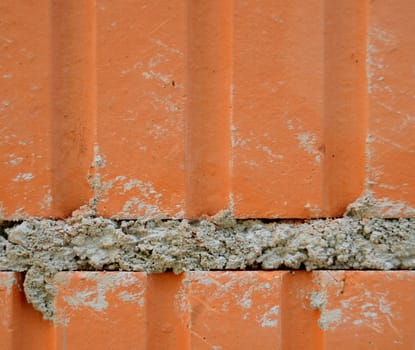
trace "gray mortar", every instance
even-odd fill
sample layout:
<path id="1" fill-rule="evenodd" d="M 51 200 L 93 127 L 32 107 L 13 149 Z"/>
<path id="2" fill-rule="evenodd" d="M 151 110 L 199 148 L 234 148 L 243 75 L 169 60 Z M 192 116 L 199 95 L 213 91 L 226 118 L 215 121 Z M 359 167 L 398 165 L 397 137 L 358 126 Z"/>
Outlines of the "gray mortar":
<path id="1" fill-rule="evenodd" d="M 0 270 L 26 272 L 24 287 L 27 298 L 47 319 L 54 319 L 54 298 L 56 290 L 53 284 L 53 275 L 60 271 L 93 270 L 136 271 L 155 273 L 171 270 L 177 273 L 188 271 L 261 269 L 270 270 L 285 268 L 295 269 L 304 268 L 308 270 L 321 269 L 375 269 L 382 270 L 415 268 L 415 219 L 392 219 L 349 217 L 301 222 L 265 222 L 258 220 L 236 220 L 226 215 L 198 221 L 178 220 L 153 220 L 149 221 L 131 220 L 119 221 L 91 216 L 87 213 L 64 220 L 30 219 L 4 228 L 0 234 Z"/>

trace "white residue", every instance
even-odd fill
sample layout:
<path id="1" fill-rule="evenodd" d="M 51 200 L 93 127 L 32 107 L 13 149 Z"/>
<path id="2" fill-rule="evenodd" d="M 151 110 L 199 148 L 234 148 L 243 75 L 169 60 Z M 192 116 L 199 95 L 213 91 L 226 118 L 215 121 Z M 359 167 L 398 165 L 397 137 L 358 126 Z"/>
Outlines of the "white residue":
<path id="1" fill-rule="evenodd" d="M 26 182 L 31 181 L 34 177 L 35 176 L 31 173 L 21 173 L 16 176 L 16 177 L 11 180 L 14 182 Z"/>

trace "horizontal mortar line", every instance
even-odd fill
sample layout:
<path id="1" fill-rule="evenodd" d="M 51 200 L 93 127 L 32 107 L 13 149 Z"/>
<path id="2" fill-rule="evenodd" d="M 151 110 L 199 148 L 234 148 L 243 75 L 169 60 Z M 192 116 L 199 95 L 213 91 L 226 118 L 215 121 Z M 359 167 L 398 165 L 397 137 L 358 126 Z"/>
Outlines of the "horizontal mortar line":
<path id="1" fill-rule="evenodd" d="M 239 223 L 253 221 L 260 222 L 264 224 L 270 224 L 274 223 L 279 224 L 298 224 L 310 222 L 315 222 L 323 220 L 335 220 L 349 217 L 359 219 L 365 219 L 364 217 L 360 217 L 357 215 L 346 215 L 342 216 L 331 216 L 315 218 L 300 218 L 296 217 L 288 218 L 272 218 L 250 217 L 239 218 L 237 217 L 232 217 L 232 219 Z M 152 218 L 121 219 L 115 218 L 106 218 L 101 216 L 97 216 L 88 216 L 88 218 L 109 220 L 118 225 L 124 222 L 156 223 L 161 222 L 173 222 L 177 223 L 186 222 L 190 224 L 196 224 L 205 221 L 215 223 L 215 217 L 203 217 L 199 219 L 188 219 Z M 61 218 L 55 219 L 51 218 L 47 218 L 31 217 L 33 218 L 14 220 L 0 220 L 0 235 L 2 230 L 11 228 L 32 220 L 43 220 L 56 223 L 65 222 L 72 219 L 70 217 L 66 218 Z M 386 217 L 381 220 L 390 221 L 394 221 L 407 218 L 405 217 Z M 372 217 L 375 218 L 382 218 L 380 217 Z"/>
<path id="2" fill-rule="evenodd" d="M 149 273 L 199 271 L 275 270 L 297 269 L 314 270 L 378 270 L 415 269 L 415 218 L 406 218 L 395 219 L 346 217 L 334 219 L 315 219 L 302 222 L 264 222 L 260 220 L 240 220 L 225 215 L 197 221 L 181 220 L 153 220 L 149 221 L 131 220 L 117 221 L 92 216 L 76 217 L 65 220 L 40 219 L 32 218 L 18 223 L 4 222 L 0 238 L 0 271 L 26 272 L 24 286 L 26 297 L 48 320 L 54 317 L 53 275 L 61 271 L 132 271 Z"/>
<path id="3" fill-rule="evenodd" d="M 362 220 L 350 217 L 335 219 L 315 219 L 302 222 L 264 222 L 260 220 L 238 220 L 228 217 L 192 222 L 185 220 L 145 221 L 133 220 L 117 221 L 102 218 L 86 217 L 76 221 L 67 220 L 31 219 L 17 223 L 4 222 L 0 235 L 0 270 L 24 271 L 41 262 L 47 270 L 66 271 L 91 270 L 160 272 L 170 270 L 177 272 L 193 270 L 227 270 L 262 269 L 271 270 L 285 268 L 297 269 L 304 268 L 308 270 L 325 268 L 340 269 L 402 269 L 415 267 L 410 258 L 415 251 L 415 219 L 389 219 L 374 218 Z M 158 264 L 157 259 L 163 260 L 166 256 L 154 254 L 158 249 L 164 249 L 169 259 Z M 28 257 L 13 261 L 16 252 L 27 251 Z M 109 252 L 115 248 L 120 254 L 114 259 Z M 378 260 L 382 253 L 387 254 L 388 259 Z M 359 259 L 350 261 L 349 257 L 355 257 L 361 252 Z M 59 254 L 63 249 L 67 253 L 63 259 Z M 100 260 L 93 255 L 100 249 Z M 53 261 L 57 266 L 48 266 L 48 261 Z M 343 250 L 339 261 L 338 247 Z M 207 261 L 200 258 L 204 255 L 209 256 Z M 373 251 L 374 256 L 364 256 Z M 406 249 L 401 250 L 403 243 Z M 396 261 L 390 260 L 393 255 Z"/>

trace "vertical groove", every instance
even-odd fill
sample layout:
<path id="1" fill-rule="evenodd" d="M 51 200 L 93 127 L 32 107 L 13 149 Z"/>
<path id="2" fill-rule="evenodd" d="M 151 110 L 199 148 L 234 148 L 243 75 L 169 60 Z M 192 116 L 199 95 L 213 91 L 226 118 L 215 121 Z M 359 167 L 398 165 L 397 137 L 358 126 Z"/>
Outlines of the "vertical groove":
<path id="1" fill-rule="evenodd" d="M 203 215 L 213 215 L 219 211 L 227 208 L 229 204 L 230 184 L 230 122 L 231 108 L 230 104 L 231 68 L 232 2 L 219 0 L 203 1 L 188 0 L 187 4 L 188 46 L 187 78 L 188 94 L 186 142 L 186 217 L 195 217 Z"/>
<path id="2" fill-rule="evenodd" d="M 0 307 L 1 311 L 0 324 L 0 348 L 3 350 L 11 350 L 21 348 L 19 340 L 20 336 L 17 331 L 21 325 L 20 318 L 20 314 L 18 308 L 19 292 L 17 286 L 18 273 L 8 272 L 0 272 Z"/>
<path id="3" fill-rule="evenodd" d="M 52 116 L 51 124 L 52 180 L 52 211 L 54 216 L 63 217 L 68 215 L 80 206 L 87 203 L 90 196 L 90 192 L 87 180 L 88 171 L 92 160 L 95 98 L 94 94 L 95 34 L 95 1 L 63 0 L 51 0 L 51 59 L 52 63 L 51 80 L 51 94 Z"/>
<path id="4" fill-rule="evenodd" d="M 366 39 L 368 15 L 367 1 L 353 0 L 354 1 L 345 0 L 337 1 L 325 0 L 325 21 L 324 25 L 325 45 L 325 80 L 324 125 L 325 154 L 323 195 L 324 199 L 325 216 L 340 216 L 344 213 L 348 205 L 356 199 L 364 190 L 365 172 L 365 143 L 368 119 L 367 110 L 367 98 L 366 59 Z"/>
<path id="5" fill-rule="evenodd" d="M 281 312 L 282 312 L 281 318 L 282 322 L 281 329 L 281 338 L 282 340 L 281 349 L 286 350 L 295 349 L 326 350 L 326 341 L 324 332 L 320 328 L 318 324 L 318 320 L 320 316 L 318 311 L 311 309 L 311 301 L 304 295 L 311 295 L 314 285 L 313 272 L 299 271 L 294 272 L 288 272 L 283 275 L 282 290 Z"/>
<path id="6" fill-rule="evenodd" d="M 148 275 L 148 281 L 146 293 L 147 345 L 147 350 L 158 349 L 175 349 L 188 350 L 191 348 L 190 341 L 190 317 L 187 310 L 180 310 L 180 293 L 184 293 L 182 284 L 183 274 L 179 275 L 171 273 L 163 273 L 161 274 L 152 274 Z"/>
<path id="7" fill-rule="evenodd" d="M 24 276 L 20 273 L 15 273 L 16 282 L 13 287 L 11 296 L 12 308 L 12 345 L 11 349 L 20 349 L 31 350 L 44 349 L 49 350 L 56 349 L 55 328 L 53 324 L 49 321 L 44 320 L 41 313 L 33 308 L 33 306 L 27 302 L 23 289 Z"/>

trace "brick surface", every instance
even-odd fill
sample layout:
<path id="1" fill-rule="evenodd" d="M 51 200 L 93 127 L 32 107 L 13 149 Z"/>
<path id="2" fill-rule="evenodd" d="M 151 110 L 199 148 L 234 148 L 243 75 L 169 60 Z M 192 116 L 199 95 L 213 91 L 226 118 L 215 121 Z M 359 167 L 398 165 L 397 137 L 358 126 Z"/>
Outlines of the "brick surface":
<path id="1" fill-rule="evenodd" d="M 26 1 L 2 0 L 0 10 L 0 220 L 20 220 L 32 217 L 66 217 L 83 205 L 89 205 L 100 216 L 118 218 L 197 218 L 227 210 L 239 218 L 307 218 L 341 216 L 357 198 L 364 198 L 371 208 L 356 211 L 391 218 L 415 216 L 414 181 L 414 86 L 415 32 L 414 1 L 308 0 L 221 1 L 150 0 L 50 0 Z M 57 274 L 56 324 L 43 321 L 25 300 L 21 274 L 0 272 L 0 349 L 250 349 L 254 348 L 301 349 L 414 349 L 413 272 L 244 272 L 197 272 L 181 275 L 161 274 L 77 272 Z"/>
<path id="2" fill-rule="evenodd" d="M 402 271 L 388 272 L 348 272 L 344 271 L 292 272 L 287 271 L 265 272 L 231 272 L 194 272 L 178 275 L 168 273 L 157 275 L 123 272 L 63 272 L 56 275 L 55 281 L 58 291 L 55 303 L 57 313 L 54 324 L 41 320 L 41 316 L 25 302 L 21 289 L 21 275 L 13 273 L 0 273 L 0 303 L 2 311 L 0 318 L 1 349 L 178 349 L 250 349 L 264 347 L 270 349 L 414 349 L 414 273 Z"/>
<path id="3" fill-rule="evenodd" d="M 131 217 L 144 216 L 148 217 L 163 214 L 174 217 L 183 215 L 185 198 L 185 142 L 186 74 L 187 40 L 185 32 L 187 23 L 185 2 L 181 0 L 169 1 L 126 1 L 118 2 L 99 0 L 96 4 L 96 117 L 95 166 L 96 177 L 94 181 L 99 214 L 106 216 Z"/>
<path id="4" fill-rule="evenodd" d="M 21 274 L 9 272 L 0 272 L 0 350 L 6 350 L 29 349 L 55 349 L 54 337 L 55 333 L 53 325 L 49 322 L 42 319 L 42 315 L 38 312 L 34 310 L 30 304 L 28 304 L 23 293 L 23 277 Z"/>
<path id="5" fill-rule="evenodd" d="M 19 219 L 28 215 L 63 217 L 85 204 L 89 204 L 105 217 L 128 218 L 164 216 L 180 218 L 214 214 L 229 209 L 238 217 L 293 218 L 341 216 L 348 205 L 365 193 L 378 201 L 376 216 L 413 216 L 413 98 L 411 61 L 414 55 L 413 23 L 410 19 L 414 4 L 411 0 L 362 3 L 358 1 L 262 1 L 258 2 L 213 0 L 206 2 L 127 0 L 116 4 L 108 0 L 86 1 L 18 2 L 2 1 L 0 76 L 1 159 L 0 188 L 1 213 L 5 219 Z"/>
<path id="6" fill-rule="evenodd" d="M 413 171 L 415 164 L 415 158 L 413 154 L 415 147 L 414 134 L 415 130 L 414 117 L 415 106 L 413 81 L 415 74 L 412 63 L 415 57 L 415 40 L 412 34 L 415 29 L 415 24 L 411 19 L 411 14 L 415 9 L 415 4 L 411 1 L 396 2 L 392 1 L 371 2 L 366 61 L 367 62 L 369 119 L 368 142 L 368 187 L 382 204 L 382 211 L 385 216 L 393 217 L 398 216 L 413 216 L 415 204 L 413 194 L 414 184 Z"/>
<path id="7" fill-rule="evenodd" d="M 363 190 L 364 164 L 365 101 L 364 96 L 365 85 L 364 56 L 367 13 L 361 1 L 338 1 L 334 2 L 314 1 L 270 1 L 256 2 L 235 1 L 234 14 L 234 62 L 232 135 L 233 145 L 233 189 L 236 215 L 243 217 L 310 217 L 343 215 L 347 205 L 358 197 Z"/>
<path id="8" fill-rule="evenodd" d="M 50 99 L 51 91 L 49 82 L 51 62 L 50 25 L 50 10 L 48 1 L 30 2 L 19 2 L 5 1 L 0 4 L 2 19 L 0 25 L 0 83 L 0 123 L 1 127 L 0 146 L 1 171 L 0 176 L 0 201 L 1 215 L 9 218 L 22 217 L 26 214 L 47 216 L 51 214 L 49 199 L 51 195 L 51 183 L 50 174 L 52 159 L 50 137 L 51 106 Z"/>

